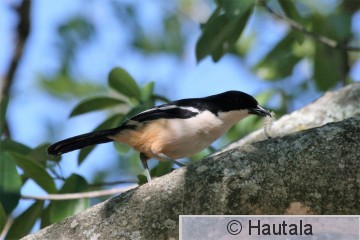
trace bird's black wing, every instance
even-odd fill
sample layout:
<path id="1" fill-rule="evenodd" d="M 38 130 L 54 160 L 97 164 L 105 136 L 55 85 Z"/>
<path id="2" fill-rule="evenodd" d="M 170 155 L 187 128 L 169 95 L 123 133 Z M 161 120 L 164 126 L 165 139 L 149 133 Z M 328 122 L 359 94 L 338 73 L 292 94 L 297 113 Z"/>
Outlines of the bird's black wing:
<path id="1" fill-rule="evenodd" d="M 192 107 L 180 106 L 176 105 L 169 103 L 170 104 L 166 104 L 146 110 L 136 115 L 129 120 L 132 120 L 138 122 L 143 122 L 155 120 L 160 119 L 165 119 L 176 118 L 183 119 L 190 118 L 195 116 L 200 113 L 194 109 L 190 108 Z"/>

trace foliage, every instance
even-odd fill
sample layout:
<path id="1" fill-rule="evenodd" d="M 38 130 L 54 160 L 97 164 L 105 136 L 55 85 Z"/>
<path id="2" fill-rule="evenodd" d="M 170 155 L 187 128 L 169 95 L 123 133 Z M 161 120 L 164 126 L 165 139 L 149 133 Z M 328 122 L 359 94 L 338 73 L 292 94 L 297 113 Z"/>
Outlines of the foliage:
<path id="1" fill-rule="evenodd" d="M 195 52 L 198 62 L 210 56 L 216 63 L 229 54 L 242 60 L 254 53 L 258 46 L 252 44 L 259 36 L 251 37 L 249 33 L 254 18 L 272 17 L 287 27 L 286 33 L 255 62 L 247 66 L 253 73 L 268 82 L 270 87 L 256 96 L 262 106 L 269 103 L 277 96 L 280 100 L 273 109 L 279 117 L 288 111 L 288 105 L 314 87 L 319 94 L 339 85 L 348 83 L 352 81 L 350 73 L 359 57 L 347 48 L 358 40 L 352 33 L 351 18 L 359 9 L 359 3 L 355 1 L 341 1 L 331 11 L 324 11 L 310 1 L 300 0 L 259 1 L 251 0 L 238 1 L 228 0 L 216 0 L 213 12 L 205 23 L 201 24 L 201 34 L 197 40 Z M 106 118 L 93 130 L 98 130 L 116 127 L 130 117 L 160 102 L 169 101 L 165 96 L 154 92 L 155 82 L 149 82 L 141 86 L 124 68 L 116 67 L 109 72 L 107 84 L 95 83 L 76 75 L 76 61 L 79 50 L 94 40 L 98 30 L 93 20 L 83 13 L 61 23 L 57 29 L 58 38 L 56 43 L 59 53 L 60 62 L 58 71 L 52 74 L 40 73 L 40 83 L 42 90 L 63 101 L 68 101 L 69 97 L 79 102 L 71 111 L 70 118 L 91 112 L 102 111 L 106 112 Z M 69 176 L 63 177 L 57 163 L 64 160 L 60 157 L 49 158 L 46 154 L 47 143 L 32 148 L 5 136 L 7 107 L 12 99 L 2 98 L 0 105 L 0 133 L 2 137 L 0 144 L 0 233 L 9 218 L 14 218 L 14 222 L 8 230 L 6 238 L 19 238 L 29 233 L 38 219 L 42 228 L 86 209 L 93 203 L 85 199 L 53 201 L 36 200 L 19 213 L 13 214 L 22 198 L 21 191 L 28 182 L 33 182 L 48 194 L 86 192 L 95 188 L 81 175 L 73 173 Z M 186 39 L 184 14 L 190 15 L 191 3 L 182 0 L 182 5 L 177 5 L 178 9 L 165 15 L 162 22 L 163 35 L 157 35 L 150 32 L 137 20 L 134 6 L 112 1 L 110 4 L 120 23 L 126 23 L 126 27 L 130 28 L 131 46 L 145 54 L 168 53 L 181 59 Z M 247 118 L 234 127 L 220 143 L 220 146 L 237 139 L 260 127 L 262 122 L 255 118 Z M 117 154 L 132 164 L 138 164 L 138 153 L 120 144 L 114 144 Z M 296 69 L 305 62 L 311 65 L 311 76 L 303 77 L 298 85 L 290 85 L 290 79 L 298 77 Z M 171 171 L 172 164 L 161 162 L 151 169 L 151 176 L 161 176 Z M 81 149 L 78 156 L 78 166 L 84 163 L 94 147 Z M 214 149 L 208 149 L 191 158 L 197 160 L 211 153 Z M 101 181 L 110 173 L 98 172 L 94 179 Z M 145 175 L 138 175 L 137 179 L 140 184 L 146 182 Z M 304 28 L 293 27 L 292 21 Z M 324 43 L 323 38 L 333 40 Z"/>
<path id="2" fill-rule="evenodd" d="M 90 186 L 85 179 L 80 175 L 74 174 L 66 178 L 60 188 L 56 187 L 55 182 L 55 178 L 59 176 L 53 168 L 53 161 L 61 161 L 61 158 L 51 158 L 46 155 L 46 148 L 50 145 L 46 144 L 33 149 L 22 144 L 9 139 L 1 139 L 0 184 L 0 217 L 3 218 L 5 214 L 10 214 L 17 205 L 21 196 L 20 191 L 27 181 L 31 179 L 45 191 L 50 194 L 55 193 L 72 193 L 88 191 Z M 95 130 L 118 126 L 121 122 L 135 114 L 154 105 L 156 101 L 165 99 L 154 94 L 154 83 L 152 82 L 142 87 L 138 86 L 135 80 L 122 68 L 116 67 L 110 72 L 108 80 L 109 87 L 114 90 L 114 96 L 105 96 L 91 97 L 80 102 L 71 112 L 70 117 L 106 108 L 124 106 L 124 108 L 117 110 L 99 125 Z M 52 201 L 47 206 L 41 201 L 37 200 L 17 218 L 7 234 L 8 238 L 17 238 L 26 235 L 31 229 L 36 220 L 40 218 L 42 227 L 55 223 L 67 217 L 75 214 L 85 209 L 89 206 L 88 200 L 82 199 L 72 200 Z M 170 171 L 171 165 L 167 163 L 162 163 L 150 171 L 154 177 L 163 175 Z M 80 165 L 94 148 L 86 148 L 80 151 L 78 162 Z M 26 221 L 26 227 L 22 224 L 22 230 L 18 232 L 19 224 Z M 143 183 L 144 177 L 139 176 L 139 181 Z"/>
<path id="3" fill-rule="evenodd" d="M 200 61 L 209 54 L 214 61 L 218 61 L 224 54 L 230 51 L 238 54 L 236 47 L 237 39 L 247 25 L 250 18 L 254 13 L 254 7 L 259 11 L 265 11 L 277 17 L 281 16 L 285 23 L 293 23 L 300 28 L 289 29 L 286 35 L 252 68 L 260 77 L 267 80 L 278 81 L 293 75 L 295 67 L 303 60 L 313 61 L 313 74 L 312 78 L 318 90 L 325 91 L 341 83 L 348 82 L 352 59 L 346 46 L 353 43 L 354 36 L 351 31 L 351 17 L 359 10 L 360 4 L 353 1 L 343 1 L 334 11 L 326 12 L 315 5 L 311 5 L 308 1 L 293 1 L 289 0 L 269 1 L 261 1 L 256 5 L 257 1 L 248 0 L 244 1 L 221 0 L 217 2 L 217 7 L 207 22 L 203 25 L 202 34 L 197 43 L 196 50 L 197 61 Z M 337 44 L 331 48 L 332 43 Z"/>
<path id="4" fill-rule="evenodd" d="M 214 61 L 218 61 L 229 49 L 233 47 L 245 27 L 253 8 L 255 1 L 251 0 L 240 1 L 224 0 L 217 8 L 203 27 L 202 30 L 202 34 L 197 43 L 196 50 L 196 54 L 198 61 L 202 60 L 206 55 L 210 55 Z"/>

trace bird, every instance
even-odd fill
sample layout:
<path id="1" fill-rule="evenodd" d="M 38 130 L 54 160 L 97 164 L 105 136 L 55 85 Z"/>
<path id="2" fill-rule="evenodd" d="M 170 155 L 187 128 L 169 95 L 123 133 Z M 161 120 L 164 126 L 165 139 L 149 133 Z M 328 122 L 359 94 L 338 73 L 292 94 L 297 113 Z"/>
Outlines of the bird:
<path id="1" fill-rule="evenodd" d="M 139 157 L 144 168 L 147 181 L 151 181 L 150 171 L 147 162 L 150 159 L 154 158 L 161 161 L 169 161 L 180 166 L 186 165 L 176 160 L 179 159 L 189 157 L 199 152 L 208 147 L 216 140 L 226 133 L 231 127 L 244 118 L 251 115 L 256 115 L 262 117 L 271 116 L 270 112 L 261 107 L 254 97 L 246 93 L 239 91 L 232 90 L 217 94 L 200 98 L 190 98 L 177 100 L 148 109 L 130 118 L 118 127 L 110 129 L 96 131 L 75 136 L 52 144 L 47 150 L 49 155 L 56 156 L 89 146 L 115 141 L 125 144 L 133 148 L 139 152 Z"/>

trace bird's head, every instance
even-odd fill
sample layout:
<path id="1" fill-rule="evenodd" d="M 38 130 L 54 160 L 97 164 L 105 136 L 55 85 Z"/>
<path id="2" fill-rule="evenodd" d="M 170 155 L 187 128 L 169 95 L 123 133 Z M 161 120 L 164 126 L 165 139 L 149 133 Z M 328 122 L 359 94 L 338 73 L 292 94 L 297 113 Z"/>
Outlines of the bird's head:
<path id="1" fill-rule="evenodd" d="M 270 116 L 271 116 L 270 112 L 266 110 L 258 104 L 257 100 L 255 98 L 248 94 L 240 91 L 228 91 L 223 93 L 211 96 L 209 98 L 213 98 L 219 107 L 220 110 L 225 112 L 236 111 L 247 111 L 248 114 L 256 115 L 261 117 Z"/>

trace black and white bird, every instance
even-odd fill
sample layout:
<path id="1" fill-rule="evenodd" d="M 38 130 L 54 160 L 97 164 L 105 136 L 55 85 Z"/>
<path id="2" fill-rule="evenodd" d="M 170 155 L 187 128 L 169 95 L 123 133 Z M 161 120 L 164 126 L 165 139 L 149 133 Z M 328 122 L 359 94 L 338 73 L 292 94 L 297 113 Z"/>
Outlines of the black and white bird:
<path id="1" fill-rule="evenodd" d="M 140 152 L 140 158 L 145 170 L 148 181 L 151 181 L 147 160 L 154 158 L 161 160 L 171 161 L 179 165 L 183 165 L 175 160 L 182 158 L 189 157 L 208 147 L 212 143 L 228 131 L 237 122 L 250 115 L 256 115 L 262 117 L 267 116 L 271 116 L 270 112 L 261 107 L 255 98 L 248 94 L 238 91 L 229 91 L 219 94 L 201 98 L 193 98 L 178 100 L 149 109 L 142 112 L 131 118 L 120 126 L 112 129 L 102 130 L 84 134 L 69 138 L 58 142 L 48 148 L 48 155 L 58 155 L 93 145 L 115 141 L 126 144 Z"/>

